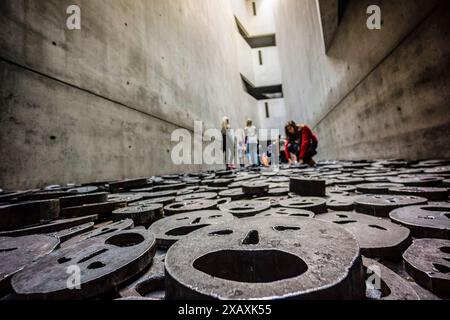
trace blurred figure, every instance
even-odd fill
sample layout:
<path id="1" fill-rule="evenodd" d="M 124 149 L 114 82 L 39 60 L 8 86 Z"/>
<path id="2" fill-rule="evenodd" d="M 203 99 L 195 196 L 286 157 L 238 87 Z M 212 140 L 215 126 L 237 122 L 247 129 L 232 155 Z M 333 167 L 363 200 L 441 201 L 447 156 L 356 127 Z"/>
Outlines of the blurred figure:
<path id="1" fill-rule="evenodd" d="M 250 119 L 248 119 L 246 125 L 245 131 L 247 155 L 250 166 L 258 166 L 258 139 L 257 130 L 255 126 L 253 125 L 253 121 Z"/>
<path id="2" fill-rule="evenodd" d="M 315 162 L 312 158 L 317 154 L 318 140 L 315 134 L 311 130 L 308 126 L 304 125 L 298 125 L 293 121 L 288 121 L 285 126 L 286 135 L 285 148 L 285 154 L 289 164 L 294 164 L 298 163 L 303 164 L 307 164 L 311 166 L 315 166 Z"/>

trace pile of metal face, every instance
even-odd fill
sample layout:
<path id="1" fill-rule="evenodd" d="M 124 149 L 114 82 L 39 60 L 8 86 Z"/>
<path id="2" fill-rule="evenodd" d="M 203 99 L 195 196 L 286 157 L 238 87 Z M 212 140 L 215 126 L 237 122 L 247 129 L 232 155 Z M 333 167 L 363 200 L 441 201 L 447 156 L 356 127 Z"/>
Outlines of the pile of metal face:
<path id="1" fill-rule="evenodd" d="M 208 172 L 66 186 L 50 186 L 42 190 L 0 192 L 0 298 L 30 300 L 97 299 L 151 300 L 174 299 L 380 299 L 386 300 L 447 299 L 450 295 L 450 206 L 449 195 L 450 161 L 437 160 L 417 162 L 398 161 L 322 162 L 314 168 L 301 166 L 281 168 L 277 171 L 254 168 L 250 170 Z"/>

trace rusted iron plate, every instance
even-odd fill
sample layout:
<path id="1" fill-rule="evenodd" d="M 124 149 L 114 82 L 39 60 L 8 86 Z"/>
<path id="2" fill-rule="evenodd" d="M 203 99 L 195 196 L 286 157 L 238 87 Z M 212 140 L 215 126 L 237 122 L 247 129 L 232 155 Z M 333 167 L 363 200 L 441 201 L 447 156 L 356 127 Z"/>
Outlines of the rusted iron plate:
<path id="1" fill-rule="evenodd" d="M 137 179 L 132 179 L 120 181 L 110 182 L 109 184 L 110 192 L 114 193 L 122 190 L 127 191 L 127 190 L 139 188 L 147 186 L 149 182 L 147 178 L 141 178 Z"/>
<path id="2" fill-rule="evenodd" d="M 351 196 L 350 194 L 346 193 L 342 193 L 340 194 L 327 194 L 327 208 L 332 211 L 352 211 L 354 210 L 354 206 L 355 196 Z"/>
<path id="3" fill-rule="evenodd" d="M 63 197 L 59 199 L 61 208 L 63 209 L 64 208 L 80 206 L 88 204 L 103 203 L 107 202 L 108 200 L 108 193 L 106 192 L 98 192 L 100 193 L 84 194 L 77 194 L 65 197 Z"/>
<path id="4" fill-rule="evenodd" d="M 94 222 L 84 224 L 80 225 L 64 230 L 63 230 L 49 234 L 50 235 L 59 239 L 61 243 L 65 242 L 77 236 L 93 230 L 94 226 Z"/>
<path id="5" fill-rule="evenodd" d="M 75 300 L 95 298 L 116 288 L 141 272 L 150 265 L 156 250 L 156 242 L 154 236 L 146 230 L 135 230 L 121 231 L 105 239 L 91 239 L 74 246 L 61 249 L 46 256 L 31 264 L 11 278 L 11 285 L 18 298 L 29 300 Z M 75 265 L 79 272 L 80 290 L 74 290 L 68 286 L 70 279 L 68 273 Z"/>
<path id="6" fill-rule="evenodd" d="M 266 195 L 269 191 L 269 184 L 260 182 L 247 182 L 242 185 L 242 190 L 245 195 L 252 196 L 261 196 Z"/>
<path id="7" fill-rule="evenodd" d="M 392 177 L 388 179 L 393 183 L 396 183 L 401 184 L 405 186 L 418 187 L 433 187 L 440 186 L 444 180 L 445 179 L 441 177 L 423 176 L 402 176 L 398 177 Z"/>
<path id="8" fill-rule="evenodd" d="M 383 195 L 389 194 L 389 189 L 392 188 L 399 188 L 404 186 L 402 184 L 388 183 L 368 183 L 366 184 L 362 184 L 355 186 L 357 187 L 357 191 L 366 194 L 385 194 Z"/>
<path id="9" fill-rule="evenodd" d="M 112 194 L 108 195 L 108 202 L 117 202 L 129 204 L 140 201 L 142 201 L 144 200 L 142 194 L 127 193 L 123 193 L 121 194 Z"/>
<path id="10" fill-rule="evenodd" d="M 211 192 L 207 192 L 205 193 L 196 193 L 179 196 L 175 199 L 175 202 L 182 202 L 192 200 L 199 200 L 212 199 L 216 199 L 218 195 L 219 194 Z"/>
<path id="11" fill-rule="evenodd" d="M 280 218 L 254 218 L 244 219 L 204 228 L 179 241 L 170 248 L 165 260 L 166 278 L 166 299 L 212 299 L 235 300 L 270 299 L 361 299 L 365 296 L 364 277 L 358 243 L 352 234 L 333 224 L 311 219 L 300 219 L 288 217 Z"/>
<path id="12" fill-rule="evenodd" d="M 119 291 L 119 295 L 124 299 L 128 299 L 132 300 L 135 299 L 158 300 L 165 300 L 165 272 L 164 268 L 165 260 L 165 254 L 159 254 L 157 253 L 152 262 L 151 266 L 147 272 L 125 288 Z"/>
<path id="13" fill-rule="evenodd" d="M 174 202 L 175 202 L 175 197 L 171 196 L 167 197 L 157 198 L 155 198 L 147 200 L 130 203 L 129 206 L 151 206 L 155 204 L 161 204 L 164 206 L 168 205 Z"/>
<path id="14" fill-rule="evenodd" d="M 421 197 L 428 199 L 430 201 L 445 201 L 449 199 L 449 193 L 448 189 L 444 188 L 422 187 L 399 187 L 395 188 L 389 188 L 389 194 L 398 195 L 409 195 Z"/>
<path id="15" fill-rule="evenodd" d="M 104 219 L 111 216 L 113 211 L 121 208 L 126 207 L 126 203 L 122 202 L 113 202 L 109 202 L 90 204 L 72 207 L 63 208 L 61 212 L 61 216 L 68 218 L 88 216 L 93 215 L 97 215 L 99 219 Z"/>
<path id="16" fill-rule="evenodd" d="M 9 231 L 35 225 L 37 225 L 59 218 L 60 205 L 59 200 L 44 200 L 42 201 L 34 201 L 2 206 L 0 208 L 0 231 Z"/>
<path id="17" fill-rule="evenodd" d="M 280 207 L 282 208 L 274 208 L 267 211 L 265 211 L 256 215 L 258 217 L 278 217 L 287 216 L 291 217 L 308 218 L 313 218 L 316 216 L 313 212 L 305 210 L 298 209 L 284 208 Z"/>
<path id="18" fill-rule="evenodd" d="M 61 247 L 68 247 L 74 245 L 76 245 L 81 242 L 94 239 L 104 239 L 118 232 L 130 229 L 134 227 L 134 223 L 132 219 L 127 219 L 122 221 L 111 223 L 100 228 L 98 228 L 70 239 L 62 244 Z"/>
<path id="19" fill-rule="evenodd" d="M 231 189 L 225 190 L 220 192 L 219 195 L 221 197 L 228 197 L 232 199 L 233 201 L 242 199 L 246 197 L 246 196 L 242 190 L 242 188 L 233 188 Z"/>
<path id="20" fill-rule="evenodd" d="M 204 199 L 202 200 L 190 200 L 182 202 L 177 202 L 168 205 L 164 207 L 164 212 L 166 216 L 168 216 L 182 213 L 194 211 L 208 210 L 217 209 L 217 200 L 208 200 Z"/>

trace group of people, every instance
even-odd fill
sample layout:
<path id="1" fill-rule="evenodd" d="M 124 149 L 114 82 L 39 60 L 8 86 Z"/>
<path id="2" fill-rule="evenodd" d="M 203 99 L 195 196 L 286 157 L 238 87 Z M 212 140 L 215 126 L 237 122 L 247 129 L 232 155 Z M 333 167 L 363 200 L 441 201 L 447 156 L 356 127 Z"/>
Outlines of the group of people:
<path id="1" fill-rule="evenodd" d="M 222 123 L 223 150 L 227 169 L 236 169 L 236 166 L 245 167 L 246 165 L 255 167 L 261 165 L 268 167 L 270 166 L 274 155 L 278 155 L 276 151 L 280 151 L 280 156 L 277 163 L 288 163 L 289 165 L 304 164 L 311 166 L 315 166 L 314 156 L 317 155 L 318 141 L 317 137 L 307 125 L 299 125 L 293 121 L 287 122 L 285 126 L 285 135 L 284 139 L 280 136 L 278 140 L 270 142 L 265 149 L 259 143 L 258 129 L 254 125 L 252 120 L 248 119 L 244 130 L 231 131 L 231 124 L 228 117 L 224 117 Z"/>
<path id="2" fill-rule="evenodd" d="M 259 166 L 258 145 L 259 144 L 257 128 L 253 125 L 253 121 L 250 119 L 247 120 L 245 129 L 240 131 L 231 131 L 231 125 L 228 117 L 224 117 L 222 124 L 223 150 L 228 170 L 229 169 L 235 169 L 237 165 L 243 167 L 247 164 L 251 166 Z M 235 154 L 234 146 L 236 146 L 237 154 Z"/>

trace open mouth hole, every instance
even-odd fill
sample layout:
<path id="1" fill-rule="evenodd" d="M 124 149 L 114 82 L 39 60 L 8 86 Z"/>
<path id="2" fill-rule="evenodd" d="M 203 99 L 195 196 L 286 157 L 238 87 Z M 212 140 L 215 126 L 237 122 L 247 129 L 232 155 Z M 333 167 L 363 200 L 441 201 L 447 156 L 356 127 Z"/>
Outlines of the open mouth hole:
<path id="1" fill-rule="evenodd" d="M 195 231 L 203 228 L 208 226 L 210 225 L 204 224 L 200 225 L 190 226 L 185 226 L 173 229 L 167 232 L 166 231 L 166 235 L 171 236 L 185 236 Z"/>
<path id="2" fill-rule="evenodd" d="M 18 248 L 8 248 L 6 249 L 0 249 L 0 253 L 3 253 L 10 252 L 18 250 Z"/>
<path id="3" fill-rule="evenodd" d="M 113 245 L 119 247 L 130 247 L 135 246 L 145 241 L 145 238 L 141 235 L 137 233 L 122 233 L 124 234 L 119 234 L 112 237 L 106 240 L 105 244 Z"/>
<path id="4" fill-rule="evenodd" d="M 340 218 L 350 218 L 346 215 L 340 214 L 336 215 Z"/>
<path id="5" fill-rule="evenodd" d="M 197 218 L 190 224 L 199 224 L 201 220 L 200 216 L 199 218 Z"/>
<path id="6" fill-rule="evenodd" d="M 189 219 L 189 217 L 186 217 L 182 218 L 176 219 L 176 221 L 181 221 Z"/>
<path id="7" fill-rule="evenodd" d="M 222 215 L 214 215 L 212 216 L 211 216 L 207 219 L 216 219 L 222 217 Z"/>
<path id="8" fill-rule="evenodd" d="M 289 216 L 296 217 L 310 217 L 310 215 L 306 214 L 292 214 Z"/>
<path id="9" fill-rule="evenodd" d="M 305 273 L 309 269 L 304 261 L 297 256 L 284 252 L 276 250 L 243 251 L 229 250 L 222 250 L 224 251 L 213 252 L 199 258 L 193 263 L 194 268 L 211 276 L 226 280 L 248 283 L 269 283 L 297 277 Z"/>

